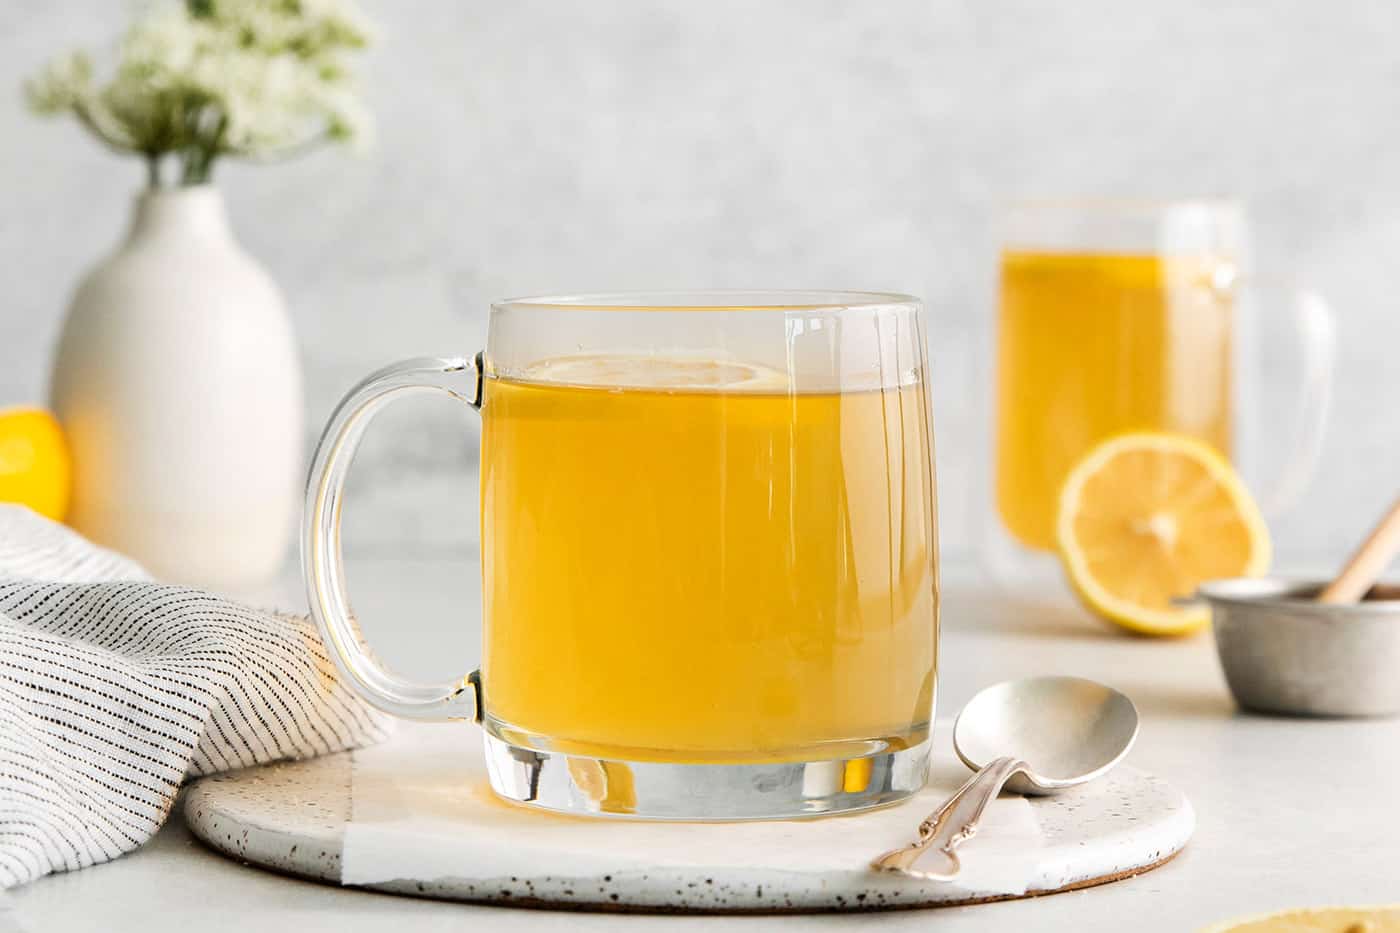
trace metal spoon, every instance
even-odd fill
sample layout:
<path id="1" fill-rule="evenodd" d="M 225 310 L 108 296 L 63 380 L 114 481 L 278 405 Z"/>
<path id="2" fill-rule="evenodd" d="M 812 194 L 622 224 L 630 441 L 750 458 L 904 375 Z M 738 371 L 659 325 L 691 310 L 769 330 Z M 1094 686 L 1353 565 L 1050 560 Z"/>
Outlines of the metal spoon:
<path id="1" fill-rule="evenodd" d="M 900 872 L 930 880 L 952 880 L 961 868 L 955 849 L 974 836 L 985 808 L 1005 787 L 1013 792 L 1034 795 L 1053 794 L 1103 776 L 1127 754 L 1137 736 L 1138 714 L 1132 702 L 1118 691 L 1086 679 L 1051 676 L 1004 682 L 982 690 L 963 708 L 954 724 L 954 746 L 961 761 L 978 772 L 918 827 L 918 841 L 887 853 L 871 862 L 876 870 Z M 914 863 L 930 848 L 938 855 L 938 864 L 922 870 L 913 869 Z"/>

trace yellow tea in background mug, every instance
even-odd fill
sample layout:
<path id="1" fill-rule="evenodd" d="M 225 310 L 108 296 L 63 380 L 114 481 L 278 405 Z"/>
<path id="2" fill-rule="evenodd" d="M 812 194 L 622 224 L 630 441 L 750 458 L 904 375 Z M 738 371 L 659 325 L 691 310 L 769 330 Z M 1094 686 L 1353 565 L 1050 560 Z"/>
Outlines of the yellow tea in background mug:
<path id="1" fill-rule="evenodd" d="M 344 683 L 376 706 L 407 719 L 474 719 L 483 727 L 485 765 L 493 790 L 504 798 L 555 811 L 682 819 L 781 818 L 864 809 L 908 797 L 926 782 L 936 684 L 939 593 L 931 415 L 922 306 L 909 296 L 846 292 L 694 292 L 526 299 L 493 304 L 485 349 L 472 360 L 427 358 L 394 364 L 371 376 L 344 399 L 323 435 L 309 479 L 303 553 L 312 611 Z M 366 650 L 349 608 L 338 529 L 345 478 L 368 419 L 391 398 L 432 389 L 469 403 L 483 416 L 480 473 L 483 638 L 480 670 L 447 684 L 420 684 L 389 672 Z"/>
<path id="2" fill-rule="evenodd" d="M 1123 252 L 1043 252 L 1008 249 L 1001 255 L 999 324 L 997 353 L 996 502 L 1004 527 L 1023 545 L 1037 549 L 1053 549 L 1059 490 L 1073 464 L 1099 441 L 1119 433 L 1136 430 L 1163 430 L 1196 436 L 1229 456 L 1231 444 L 1231 365 L 1235 310 L 1235 260 L 1226 254 L 1160 255 Z"/>

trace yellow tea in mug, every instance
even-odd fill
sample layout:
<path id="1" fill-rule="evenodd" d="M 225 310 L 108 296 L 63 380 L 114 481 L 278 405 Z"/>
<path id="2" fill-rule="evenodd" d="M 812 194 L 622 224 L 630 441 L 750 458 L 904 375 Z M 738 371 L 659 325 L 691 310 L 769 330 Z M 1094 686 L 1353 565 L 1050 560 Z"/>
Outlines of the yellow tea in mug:
<path id="1" fill-rule="evenodd" d="M 785 375 L 740 364 L 617 356 L 559 359 L 485 381 L 481 521 L 492 530 L 483 557 L 485 639 L 482 672 L 488 726 L 520 746 L 548 736 L 548 748 L 606 758 L 702 762 L 811 760 L 909 747 L 926 739 L 936 671 L 937 590 L 930 424 L 921 371 L 901 383 L 845 390 L 788 391 Z"/>
<path id="2" fill-rule="evenodd" d="M 1021 544 L 1038 549 L 1054 548 L 1058 491 L 1072 465 L 1101 439 L 1130 430 L 1165 430 L 1193 435 L 1229 454 L 1231 431 L 1231 350 L 1234 309 L 1232 260 L 1224 256 L 1007 251 L 1001 261 L 997 418 L 996 500 L 1003 525 Z"/>

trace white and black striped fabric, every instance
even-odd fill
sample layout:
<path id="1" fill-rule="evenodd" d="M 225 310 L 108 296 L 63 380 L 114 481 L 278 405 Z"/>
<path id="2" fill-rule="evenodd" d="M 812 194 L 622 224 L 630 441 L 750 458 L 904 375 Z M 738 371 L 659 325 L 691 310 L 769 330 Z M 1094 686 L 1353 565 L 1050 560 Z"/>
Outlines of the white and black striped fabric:
<path id="1" fill-rule="evenodd" d="M 255 611 L 201 591 L 154 582 L 133 562 L 94 546 L 70 530 L 19 506 L 0 505 L 0 889 L 29 881 L 52 871 L 75 869 L 114 858 L 146 842 L 163 823 L 185 778 L 281 759 L 309 757 L 376 742 L 388 732 L 387 720 L 341 687 L 314 627 L 306 619 Z"/>

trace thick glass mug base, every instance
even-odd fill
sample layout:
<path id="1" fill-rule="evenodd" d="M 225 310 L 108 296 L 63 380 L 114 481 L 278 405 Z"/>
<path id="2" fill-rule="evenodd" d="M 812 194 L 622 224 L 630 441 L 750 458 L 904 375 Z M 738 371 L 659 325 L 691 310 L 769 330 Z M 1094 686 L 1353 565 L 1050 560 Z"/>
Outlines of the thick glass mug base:
<path id="1" fill-rule="evenodd" d="M 927 782 L 930 742 L 926 740 L 911 747 L 858 757 L 744 764 L 696 764 L 604 759 L 524 747 L 496 737 L 489 728 L 484 731 L 485 758 L 492 788 L 500 797 L 545 810 L 578 815 L 657 820 L 718 821 L 803 818 L 859 811 L 898 802 L 917 792 Z"/>

